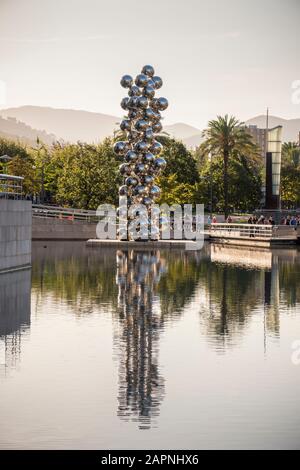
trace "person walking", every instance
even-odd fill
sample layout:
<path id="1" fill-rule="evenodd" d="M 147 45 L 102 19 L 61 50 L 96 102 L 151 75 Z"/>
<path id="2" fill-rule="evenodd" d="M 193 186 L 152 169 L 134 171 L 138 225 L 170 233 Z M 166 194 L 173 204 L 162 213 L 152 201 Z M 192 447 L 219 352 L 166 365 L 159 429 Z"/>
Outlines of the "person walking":
<path id="1" fill-rule="evenodd" d="M 291 227 L 292 226 L 296 226 L 297 225 L 297 221 L 295 217 L 293 215 L 290 222 Z"/>
<path id="2" fill-rule="evenodd" d="M 270 216 L 269 221 L 269 225 L 270 225 L 274 226 L 275 224 L 275 222 L 272 216 Z"/>
<path id="3" fill-rule="evenodd" d="M 249 231 L 250 232 L 249 235 L 250 237 L 254 237 L 254 229 L 251 228 Z M 248 224 L 249 224 L 253 225 L 253 218 L 251 215 L 248 220 Z"/>

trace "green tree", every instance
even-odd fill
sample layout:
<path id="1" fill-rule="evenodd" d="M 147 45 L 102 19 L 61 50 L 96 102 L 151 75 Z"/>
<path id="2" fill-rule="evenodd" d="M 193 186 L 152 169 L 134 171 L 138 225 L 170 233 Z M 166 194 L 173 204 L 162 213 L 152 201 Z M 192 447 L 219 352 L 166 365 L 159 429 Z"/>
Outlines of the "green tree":
<path id="1" fill-rule="evenodd" d="M 262 163 L 255 158 L 245 157 L 243 155 L 233 154 L 228 165 L 228 175 L 230 182 L 228 190 L 228 208 L 231 212 L 235 211 L 252 211 L 259 206 L 261 199 L 261 190 L 262 182 L 261 171 Z M 224 193 L 223 160 L 222 156 L 215 155 L 210 162 L 208 156 L 202 161 L 200 175 L 200 182 L 198 186 L 198 202 L 204 203 L 206 207 L 211 206 L 211 188 L 213 197 L 213 211 L 221 212 L 224 208 Z"/>
<path id="2" fill-rule="evenodd" d="M 160 156 L 166 159 L 167 165 L 163 173 L 164 176 L 176 175 L 176 182 L 193 185 L 199 181 L 199 175 L 197 167 L 197 163 L 191 152 L 189 152 L 183 143 L 175 139 L 161 135 L 156 139 L 164 146 Z"/>
<path id="3" fill-rule="evenodd" d="M 4 155 L 8 155 L 12 159 L 7 163 L 0 163 L 1 166 L 0 169 L 1 172 L 6 171 L 11 175 L 20 176 L 24 177 L 23 186 L 23 190 L 26 195 L 31 195 L 35 194 L 38 190 L 38 186 L 36 180 L 35 169 L 34 164 L 34 160 L 29 150 L 21 143 L 8 139 L 0 138 L 0 156 Z"/>
<path id="4" fill-rule="evenodd" d="M 58 203 L 65 204 L 75 207 L 86 209 L 96 209 L 100 203 L 109 203 L 116 204 L 118 200 L 118 187 L 121 182 L 120 175 L 118 169 L 119 163 L 113 151 L 112 140 L 107 137 L 101 144 L 95 145 L 80 143 L 67 145 L 56 150 L 56 160 L 61 166 L 60 173 L 58 177 L 56 199 Z"/>
<path id="5" fill-rule="evenodd" d="M 232 116 L 225 115 L 224 117 L 218 116 L 216 120 L 209 120 L 208 127 L 203 133 L 205 140 L 201 148 L 207 152 L 211 152 L 215 156 L 221 156 L 223 161 L 223 181 L 224 203 L 223 207 L 225 219 L 229 214 L 229 167 L 230 159 L 235 155 L 242 155 L 247 156 L 257 154 L 258 152 L 257 146 L 253 143 L 252 137 L 247 132 L 242 123 Z"/>
<path id="6" fill-rule="evenodd" d="M 197 202 L 197 191 L 198 187 L 197 183 L 193 185 L 191 184 L 178 182 L 176 174 L 172 174 L 168 176 L 161 176 L 157 179 L 157 183 L 161 189 L 161 196 L 158 202 L 161 204 L 165 203 L 169 205 L 176 204 L 189 204 Z"/>
<path id="7" fill-rule="evenodd" d="M 295 208 L 300 206 L 300 149 L 297 144 L 292 142 L 288 142 L 283 144 L 282 149 L 282 158 L 281 181 L 281 198 L 284 205 L 289 209 Z"/>

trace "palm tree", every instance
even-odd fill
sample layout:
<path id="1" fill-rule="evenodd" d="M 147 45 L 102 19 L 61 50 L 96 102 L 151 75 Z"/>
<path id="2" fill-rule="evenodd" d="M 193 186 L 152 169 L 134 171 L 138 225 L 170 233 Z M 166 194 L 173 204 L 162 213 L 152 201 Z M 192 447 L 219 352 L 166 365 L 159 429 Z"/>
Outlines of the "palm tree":
<path id="1" fill-rule="evenodd" d="M 289 164 L 292 166 L 297 167 L 300 163 L 300 148 L 298 144 L 294 142 L 284 142 L 282 146 L 282 156 L 283 164 L 287 165 Z"/>
<path id="2" fill-rule="evenodd" d="M 218 115 L 216 120 L 209 121 L 207 129 L 202 133 L 205 140 L 202 145 L 202 148 L 207 152 L 211 152 L 212 155 L 220 155 L 223 159 L 224 197 L 224 215 L 226 220 L 229 214 L 228 188 L 229 184 L 228 173 L 228 166 L 230 157 L 234 154 L 247 156 L 248 155 L 258 154 L 258 148 L 254 143 L 251 135 L 247 133 L 244 123 L 240 122 L 235 117 L 226 115 L 223 117 Z"/>

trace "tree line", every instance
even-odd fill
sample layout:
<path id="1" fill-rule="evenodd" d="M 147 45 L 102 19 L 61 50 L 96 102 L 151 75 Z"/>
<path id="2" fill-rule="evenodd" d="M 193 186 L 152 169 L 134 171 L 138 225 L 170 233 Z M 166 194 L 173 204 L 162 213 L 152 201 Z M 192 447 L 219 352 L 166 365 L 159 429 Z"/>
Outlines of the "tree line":
<path id="1" fill-rule="evenodd" d="M 233 117 L 225 116 L 209 122 L 208 127 L 203 134 L 204 142 L 194 150 L 188 150 L 182 142 L 163 134 L 157 138 L 163 145 L 162 157 L 167 160 L 167 167 L 159 178 L 158 184 L 161 188 L 161 196 L 158 203 L 178 204 L 193 203 L 203 203 L 208 211 L 228 213 L 233 212 L 250 212 L 261 206 L 263 175 L 263 163 L 259 150 L 245 128 Z M 96 209 L 100 203 L 118 204 L 118 187 L 123 181 L 118 169 L 123 160 L 114 154 L 113 145 L 117 136 L 112 136 L 97 144 L 55 142 L 49 147 L 37 139 L 37 144 L 34 148 L 8 139 L 0 138 L 0 155 L 7 155 L 12 158 L 9 163 L 0 163 L 0 171 L 24 177 L 24 192 L 28 197 L 42 202 L 85 209 Z M 299 147 L 293 143 L 287 143 L 283 145 L 282 164 L 282 202 L 288 208 L 300 207 L 300 168 Z"/>

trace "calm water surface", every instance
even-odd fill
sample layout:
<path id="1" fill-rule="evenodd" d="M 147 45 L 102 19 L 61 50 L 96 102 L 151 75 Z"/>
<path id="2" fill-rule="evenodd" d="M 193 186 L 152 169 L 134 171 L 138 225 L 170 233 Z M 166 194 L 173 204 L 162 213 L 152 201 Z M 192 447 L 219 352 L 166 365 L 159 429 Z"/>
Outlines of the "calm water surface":
<path id="1" fill-rule="evenodd" d="M 300 448 L 300 355 L 294 347 L 300 349 L 300 308 L 300 251 L 296 249 L 269 251 L 252 251 L 208 245 L 201 252 L 181 251 L 118 251 L 111 249 L 87 248 L 84 243 L 34 242 L 33 247 L 33 268 L 29 270 L 0 276 L 0 449 L 145 448 Z"/>

